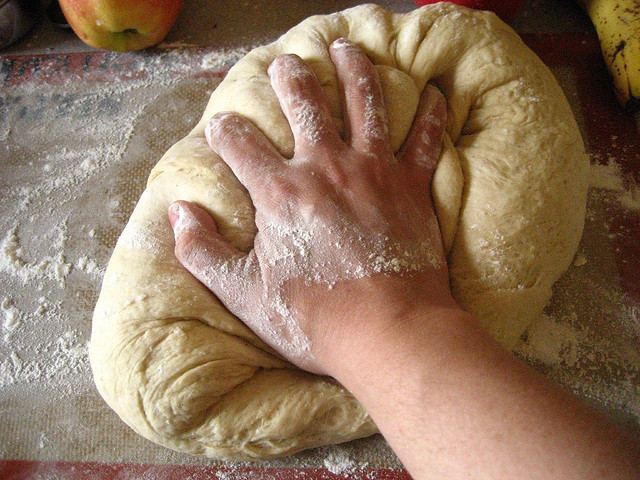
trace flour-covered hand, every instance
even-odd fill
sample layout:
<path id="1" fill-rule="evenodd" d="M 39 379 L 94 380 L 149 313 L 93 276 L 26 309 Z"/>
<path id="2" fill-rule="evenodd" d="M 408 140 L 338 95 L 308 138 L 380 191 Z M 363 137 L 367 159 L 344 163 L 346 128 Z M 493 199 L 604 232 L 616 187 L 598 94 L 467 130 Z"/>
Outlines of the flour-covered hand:
<path id="1" fill-rule="evenodd" d="M 345 139 L 341 138 L 331 117 L 328 102 L 311 68 L 296 55 L 278 56 L 269 69 L 271 81 L 295 138 L 295 156 L 286 159 L 250 121 L 235 113 L 220 113 L 211 120 L 205 132 L 211 148 L 226 162 L 250 194 L 256 210 L 257 233 L 253 249 L 247 254 L 234 249 L 216 230 L 215 222 L 205 211 L 187 202 L 175 202 L 168 211 L 176 238 L 175 254 L 181 263 L 266 342 L 298 366 L 317 373 L 332 374 L 327 357 L 335 352 L 332 343 L 347 349 L 356 329 L 346 327 L 355 320 L 365 329 L 367 314 L 376 309 L 401 309 L 420 298 L 439 307 L 454 304 L 449 291 L 445 257 L 430 194 L 430 183 L 440 152 L 446 113 L 445 99 L 435 87 L 425 86 L 414 125 L 398 157 L 394 157 L 389 141 L 382 90 L 375 69 L 362 50 L 342 38 L 331 45 L 330 54 L 335 65 L 344 100 Z"/>

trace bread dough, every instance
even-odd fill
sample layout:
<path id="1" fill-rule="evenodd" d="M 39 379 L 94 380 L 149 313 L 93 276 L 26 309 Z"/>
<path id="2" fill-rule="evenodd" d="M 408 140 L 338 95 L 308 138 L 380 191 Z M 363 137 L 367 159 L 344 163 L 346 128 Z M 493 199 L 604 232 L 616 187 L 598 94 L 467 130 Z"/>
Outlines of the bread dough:
<path id="1" fill-rule="evenodd" d="M 167 206 L 179 199 L 197 202 L 213 215 L 222 234 L 240 249 L 250 251 L 255 233 L 254 212 L 248 194 L 221 159 L 208 146 L 203 132 L 208 119 L 218 111 L 235 111 L 251 119 L 287 157 L 293 154 L 293 137 L 267 76 L 267 67 L 278 54 L 296 53 L 311 65 L 329 99 L 334 122 L 342 130 L 342 112 L 335 70 L 328 53 L 328 44 L 343 36 L 363 47 L 380 72 L 388 111 L 391 141 L 397 151 L 410 128 L 422 89 L 428 81 L 439 87 L 447 99 L 449 113 L 443 152 L 433 182 L 433 192 L 449 255 L 451 283 L 455 297 L 464 308 L 479 315 L 487 329 L 504 345 L 512 347 L 534 317 L 538 316 L 550 298 L 552 284 L 568 268 L 581 236 L 585 213 L 587 162 L 582 141 L 568 103 L 551 73 L 511 29 L 492 14 L 443 3 L 398 15 L 368 4 L 328 16 L 311 17 L 271 44 L 254 50 L 236 64 L 211 97 L 200 123 L 165 154 L 151 173 L 146 188 L 112 254 L 94 316 L 90 358 L 97 387 L 106 401 L 132 429 L 150 440 L 175 450 L 224 459 L 265 459 L 290 454 L 306 448 L 345 441 L 375 433 L 377 429 L 361 405 L 335 381 L 298 370 L 284 360 L 227 311 L 209 291 L 179 265 L 173 254 L 174 239 L 167 217 Z"/>

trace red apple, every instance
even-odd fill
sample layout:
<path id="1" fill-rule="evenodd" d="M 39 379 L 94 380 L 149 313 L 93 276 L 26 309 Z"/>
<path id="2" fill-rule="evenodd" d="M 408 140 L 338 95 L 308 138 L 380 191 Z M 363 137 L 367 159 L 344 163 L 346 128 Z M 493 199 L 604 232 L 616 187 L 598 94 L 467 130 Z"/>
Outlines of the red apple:
<path id="1" fill-rule="evenodd" d="M 515 15 L 524 2 L 524 0 L 451 0 L 452 3 L 471 8 L 482 10 L 488 10 L 497 14 L 501 19 L 506 21 Z M 437 3 L 441 0 L 415 0 L 415 3 L 420 6 Z"/>
<path id="2" fill-rule="evenodd" d="M 156 44 L 162 41 L 174 23 L 183 4 L 183 0 L 59 0 L 61 8 L 70 26 L 82 41 L 93 47 L 118 51 L 139 50 Z"/>

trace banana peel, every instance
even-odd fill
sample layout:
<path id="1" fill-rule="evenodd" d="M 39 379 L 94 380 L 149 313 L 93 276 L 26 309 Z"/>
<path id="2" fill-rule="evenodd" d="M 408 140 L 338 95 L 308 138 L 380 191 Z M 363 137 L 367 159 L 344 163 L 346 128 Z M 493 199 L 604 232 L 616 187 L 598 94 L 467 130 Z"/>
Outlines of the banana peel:
<path id="1" fill-rule="evenodd" d="M 613 84 L 616 96 L 622 106 L 633 110 L 640 106 L 640 0 L 578 0 L 589 16 L 596 29 L 606 65 L 613 78 Z"/>

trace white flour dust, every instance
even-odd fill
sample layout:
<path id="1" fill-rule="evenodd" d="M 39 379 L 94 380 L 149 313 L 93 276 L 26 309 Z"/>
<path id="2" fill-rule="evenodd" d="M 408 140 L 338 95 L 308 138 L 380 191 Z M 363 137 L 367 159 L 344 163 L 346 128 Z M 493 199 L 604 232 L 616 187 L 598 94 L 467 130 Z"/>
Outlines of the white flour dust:
<path id="1" fill-rule="evenodd" d="M 640 211 L 640 185 L 634 184 L 632 180 L 624 177 L 618 164 L 614 157 L 609 157 L 606 164 L 597 163 L 597 162 L 592 163 L 589 178 L 591 187 L 595 189 L 602 190 L 614 195 L 615 199 L 619 202 L 621 206 L 628 210 L 636 211 Z"/>
<path id="2" fill-rule="evenodd" d="M 291 57 L 285 56 L 278 59 L 271 65 L 277 65 L 279 71 L 286 69 L 286 75 L 277 73 L 272 66 L 269 70 L 272 83 L 276 91 L 285 96 L 286 100 L 282 105 L 288 118 L 292 119 L 290 125 L 297 140 L 304 139 L 310 145 L 316 145 L 327 133 L 327 127 L 322 120 L 331 118 L 329 114 L 323 107 L 312 101 L 301 93 L 300 87 L 295 88 L 292 93 L 282 84 L 295 85 L 308 85 L 315 80 L 315 75 L 309 68 L 301 66 L 298 60 Z"/>
<path id="3" fill-rule="evenodd" d="M 241 58 L 251 51 L 257 44 L 253 46 L 242 47 L 233 49 L 227 48 L 220 49 L 214 52 L 205 54 L 202 58 L 200 66 L 203 70 L 218 70 L 222 68 L 228 68 L 237 62 Z"/>
<path id="4" fill-rule="evenodd" d="M 86 60 L 94 65 L 91 69 L 66 72 L 64 82 L 59 81 L 58 61 L 43 58 L 33 73 L 23 80 L 2 76 L 2 108 L 0 112 L 0 196 L 5 214 L 0 218 L 0 402 L 0 456 L 11 458 L 104 460 L 113 452 L 111 433 L 96 424 L 114 422 L 94 388 L 87 355 L 92 313 L 108 259 L 117 238 L 144 187 L 149 170 L 164 152 L 195 125 L 209 94 L 231 63 L 246 53 L 247 47 L 226 50 L 219 55 L 199 49 L 173 48 L 169 50 L 126 55 L 106 54 L 98 66 L 93 58 Z M 130 242 L 154 242 L 144 231 Z M 97 443 L 87 443 L 89 436 Z"/>
<path id="5" fill-rule="evenodd" d="M 122 228 L 136 198 L 127 194 L 126 172 L 136 168 L 136 156 L 146 153 L 130 144 L 133 133 L 146 109 L 170 88 L 206 67 L 210 69 L 226 67 L 246 53 L 247 47 L 215 53 L 193 52 L 181 48 L 165 51 L 149 57 L 137 57 L 129 70 L 113 70 L 111 82 L 91 81 L 92 71 L 85 80 L 84 73 L 70 74 L 70 82 L 61 85 L 49 83 L 50 75 L 43 63 L 37 77 L 4 90 L 8 112 L 1 120 L 6 161 L 1 166 L 3 199 L 10 214 L 2 219 L 4 235 L 0 239 L 0 277 L 3 286 L 2 331 L 5 341 L 0 350 L 3 356 L 0 383 L 4 385 L 32 384 L 37 378 L 48 379 L 43 386 L 51 386 L 57 367 L 47 364 L 48 357 L 34 354 L 38 345 L 53 345 L 62 339 L 73 339 L 77 347 L 86 350 L 92 305 L 115 237 Z M 195 113 L 176 119 L 185 132 L 197 121 Z M 90 385 L 89 368 L 84 360 L 82 382 L 87 389 Z M 140 170 L 138 190 L 142 186 L 147 172 Z M 45 309 L 38 298 L 47 298 L 49 307 Z M 150 162 L 157 160 L 162 152 L 154 151 Z M 142 236 L 130 242 L 144 242 L 146 237 Z M 156 132 L 156 126 L 143 126 Z M 70 390 L 61 388 L 62 395 Z"/>
<path id="6" fill-rule="evenodd" d="M 590 170 L 590 188 L 584 236 L 572 267 L 554 287 L 554 297 L 545 311 L 529 328 L 516 350 L 517 354 L 538 367 L 546 374 L 572 391 L 640 431 L 640 353 L 637 347 L 640 341 L 640 299 L 634 298 L 621 289 L 616 264 L 620 249 L 615 246 L 617 240 L 626 238 L 633 233 L 623 228 L 614 230 L 609 226 L 610 220 L 638 214 L 640 189 L 631 180 L 623 175 L 615 158 L 608 158 L 606 164 L 599 163 L 595 157 Z"/>
<path id="7" fill-rule="evenodd" d="M 336 204 L 331 210 L 332 219 L 311 215 L 305 220 L 301 218 L 296 208 L 285 201 L 279 207 L 280 213 L 273 218 L 260 220 L 255 252 L 245 258 L 218 259 L 220 263 L 198 274 L 201 281 L 217 294 L 226 307 L 237 316 L 241 318 L 268 343 L 300 365 L 312 358 L 311 343 L 300 327 L 300 314 L 289 292 L 299 283 L 309 286 L 322 286 L 330 290 L 338 283 L 379 274 L 398 273 L 412 273 L 443 267 L 444 261 L 431 241 L 397 243 L 385 235 L 367 235 L 357 226 L 342 217 L 341 209 Z M 195 217 L 189 214 L 178 204 L 174 212 L 179 215 L 174 227 L 177 238 L 187 229 L 198 230 L 203 228 Z M 190 258 L 192 265 L 210 265 L 218 258 L 210 256 L 207 249 L 202 249 Z M 341 242 L 331 242 L 330 238 L 341 238 Z M 259 280 L 265 277 L 270 279 L 264 283 Z"/>
<path id="8" fill-rule="evenodd" d="M 325 468 L 330 472 L 336 475 L 353 475 L 356 471 L 367 467 L 367 463 L 359 463 L 355 461 L 344 451 L 336 450 L 329 453 L 325 458 L 323 463 Z"/>

